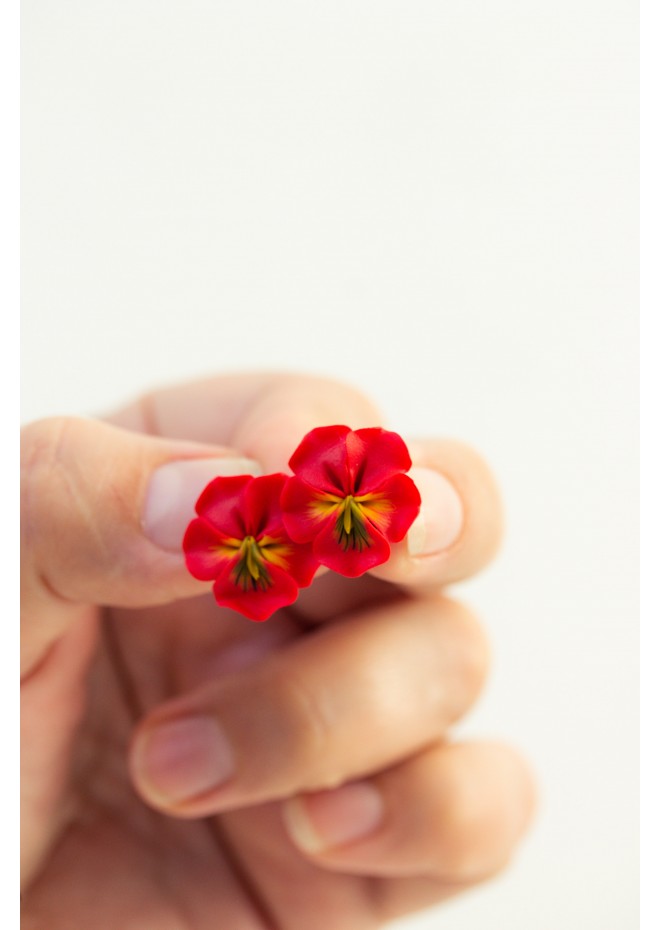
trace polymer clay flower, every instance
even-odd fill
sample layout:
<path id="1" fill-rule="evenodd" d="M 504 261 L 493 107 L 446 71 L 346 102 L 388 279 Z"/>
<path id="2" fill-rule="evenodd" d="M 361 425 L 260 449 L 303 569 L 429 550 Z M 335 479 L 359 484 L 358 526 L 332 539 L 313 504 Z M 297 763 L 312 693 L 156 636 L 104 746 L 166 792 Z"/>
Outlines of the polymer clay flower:
<path id="1" fill-rule="evenodd" d="M 319 563 L 347 576 L 356 577 L 387 560 L 390 554 L 390 543 L 401 541 L 419 512 L 420 495 L 412 480 L 404 473 L 412 466 L 408 450 L 398 434 L 379 428 L 352 430 L 345 425 L 316 428 L 306 435 L 288 463 L 295 475 L 285 483 L 281 502 L 284 525 L 291 538 L 299 543 L 310 543 Z"/>
<path id="2" fill-rule="evenodd" d="M 196 579 L 214 581 L 213 593 L 218 604 L 235 609 L 256 622 L 266 620 L 278 609 L 296 601 L 299 588 L 310 584 L 318 565 L 309 545 L 292 542 L 284 527 L 279 503 L 282 489 L 287 479 L 283 473 L 254 478 L 249 476 L 218 477 L 207 485 L 196 504 L 197 517 L 189 525 L 184 537 L 183 546 L 187 568 Z"/>

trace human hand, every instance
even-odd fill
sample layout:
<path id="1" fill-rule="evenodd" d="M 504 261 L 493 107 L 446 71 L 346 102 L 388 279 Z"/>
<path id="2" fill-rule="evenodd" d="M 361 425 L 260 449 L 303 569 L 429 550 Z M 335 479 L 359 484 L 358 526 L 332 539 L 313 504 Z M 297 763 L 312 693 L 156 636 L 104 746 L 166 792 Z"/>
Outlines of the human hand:
<path id="1" fill-rule="evenodd" d="M 397 915 L 431 904 L 489 877 L 506 864 L 531 815 L 534 788 L 526 765 L 514 751 L 496 743 L 450 743 L 448 730 L 474 702 L 486 675 L 489 653 L 480 626 L 467 609 L 442 593 L 443 586 L 477 572 L 493 556 L 500 534 L 500 505 L 489 471 L 476 453 L 455 442 L 428 440 L 409 443 L 427 529 L 417 523 L 386 564 L 357 580 L 324 573 L 289 607 L 261 625 L 217 606 L 205 586 L 187 574 L 178 546 L 198 493 L 215 474 L 281 471 L 302 436 L 314 426 L 343 422 L 355 429 L 378 424 L 380 416 L 368 401 L 344 386 L 314 378 L 245 375 L 215 379 L 154 393 L 105 422 L 60 419 L 30 424 L 23 435 L 22 596 L 22 809 L 23 929 L 203 930 L 220 926 L 229 930 L 372 930 Z"/>

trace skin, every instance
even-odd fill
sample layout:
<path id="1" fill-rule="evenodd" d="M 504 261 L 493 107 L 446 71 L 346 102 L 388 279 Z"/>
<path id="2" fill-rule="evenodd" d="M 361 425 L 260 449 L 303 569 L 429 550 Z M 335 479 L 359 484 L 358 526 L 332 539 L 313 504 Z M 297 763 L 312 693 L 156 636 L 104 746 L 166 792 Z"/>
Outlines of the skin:
<path id="1" fill-rule="evenodd" d="M 49 419 L 25 427 L 22 446 L 22 869 L 24 930 L 56 930 L 92 926 L 99 930 L 203 930 L 220 927 L 235 930 L 371 930 L 400 915 L 435 903 L 491 877 L 507 864 L 529 822 L 534 804 L 533 780 L 525 761 L 512 749 L 496 742 L 452 742 L 451 727 L 474 704 L 487 674 L 488 649 L 481 627 L 469 610 L 443 592 L 448 583 L 473 575 L 494 556 L 501 533 L 501 505 L 489 469 L 473 450 L 445 439 L 408 442 L 414 463 L 443 474 L 460 495 L 464 519 L 457 540 L 434 555 L 411 559 L 405 541 L 397 545 L 389 562 L 358 580 L 322 573 L 293 606 L 260 625 L 216 606 L 204 585 L 187 575 L 180 555 L 157 547 L 145 535 L 142 516 L 151 475 L 163 463 L 190 458 L 248 455 L 267 472 L 282 470 L 304 432 L 323 424 L 377 425 L 381 418 L 369 400 L 344 385 L 313 378 L 257 374 L 213 379 L 153 393 L 104 421 Z M 156 724 L 180 720 L 203 713 L 222 722 L 235 755 L 236 775 L 223 786 L 187 797 L 170 798 L 150 782 L 143 751 Z M 355 783 L 381 798 L 381 822 L 363 838 L 311 851 L 301 847 L 291 826 L 296 811 L 327 808 Z"/>

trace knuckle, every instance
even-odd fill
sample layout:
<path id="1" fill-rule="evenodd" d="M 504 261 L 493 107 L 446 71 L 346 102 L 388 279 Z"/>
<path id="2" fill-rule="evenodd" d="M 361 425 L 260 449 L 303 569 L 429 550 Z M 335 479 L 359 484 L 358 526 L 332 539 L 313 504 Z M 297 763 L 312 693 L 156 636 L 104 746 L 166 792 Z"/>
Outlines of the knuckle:
<path id="1" fill-rule="evenodd" d="M 282 460 L 286 462 L 301 439 L 313 427 L 347 420 L 354 426 L 379 422 L 379 415 L 373 404 L 355 389 L 345 384 L 313 376 L 293 374 L 275 374 L 266 378 L 252 398 L 232 437 L 232 444 L 276 470 L 282 470 Z"/>
<path id="2" fill-rule="evenodd" d="M 35 421 L 22 429 L 21 438 L 20 481 L 21 485 L 20 500 L 21 578 L 22 591 L 30 595 L 43 596 L 44 591 L 48 592 L 48 597 L 57 596 L 55 589 L 45 574 L 43 565 L 47 560 L 43 557 L 51 542 L 52 528 L 66 503 L 66 487 L 61 479 L 63 451 L 76 421 L 62 416 Z M 63 542 L 59 533 L 57 546 L 52 550 L 59 554 L 63 547 Z"/>
<path id="3" fill-rule="evenodd" d="M 21 438 L 21 463 L 24 468 L 31 470 L 38 468 L 51 468 L 58 460 L 62 445 L 66 440 L 71 431 L 75 430 L 80 421 L 74 418 L 62 417 L 53 417 L 39 420 L 31 423 L 22 429 Z"/>
<path id="4" fill-rule="evenodd" d="M 45 573 L 48 565 L 48 576 L 58 574 L 60 567 L 70 564 L 77 539 L 83 531 L 88 543 L 85 549 L 85 557 L 91 565 L 98 554 L 98 533 L 88 492 L 89 480 L 85 474 L 86 458 L 85 451 L 90 445 L 88 421 L 78 418 L 56 417 L 34 422 L 23 429 L 21 437 L 21 548 L 25 558 L 26 578 L 32 578 L 35 573 L 38 586 L 47 588 L 51 594 L 57 594 L 57 587 Z M 79 565 L 81 552 L 77 550 L 76 557 Z"/>
<path id="5" fill-rule="evenodd" d="M 23 428 L 21 435 L 21 517 L 23 533 L 31 536 L 37 515 L 49 512 L 61 497 L 57 486 L 61 484 L 61 464 L 65 456 L 64 447 L 71 442 L 71 434 L 76 431 L 78 421 L 71 418 L 57 417 L 36 421 Z"/>
<path id="6" fill-rule="evenodd" d="M 331 417 L 336 414 L 337 409 L 343 408 L 354 410 L 364 416 L 366 421 L 370 423 L 378 422 L 380 414 L 374 402 L 362 391 L 351 384 L 341 381 L 315 376 L 294 374 L 285 376 L 281 383 L 281 390 L 284 395 L 299 400 L 305 398 L 315 403 L 319 407 L 319 412 Z"/>

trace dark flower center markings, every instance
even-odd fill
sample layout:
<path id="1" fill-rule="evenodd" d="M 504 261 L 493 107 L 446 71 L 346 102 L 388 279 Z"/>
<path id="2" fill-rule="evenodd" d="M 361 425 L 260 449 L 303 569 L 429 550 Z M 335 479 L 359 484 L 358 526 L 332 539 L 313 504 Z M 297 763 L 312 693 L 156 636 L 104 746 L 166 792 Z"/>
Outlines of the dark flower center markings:
<path id="1" fill-rule="evenodd" d="M 339 506 L 337 519 L 335 527 L 339 543 L 345 551 L 350 548 L 362 551 L 365 547 L 369 547 L 371 543 L 365 520 L 363 509 L 352 495 L 348 495 Z"/>
<path id="2" fill-rule="evenodd" d="M 265 590 L 272 585 L 272 579 L 266 565 L 265 560 L 258 543 L 254 536 L 246 536 L 242 541 L 238 550 L 238 557 L 234 572 L 234 582 L 245 591 L 250 590 Z"/>
<path id="3" fill-rule="evenodd" d="M 285 570 L 289 569 L 287 558 L 291 551 L 291 547 L 284 540 L 271 536 L 255 537 L 249 534 L 241 541 L 225 541 L 225 546 L 233 552 L 238 559 L 233 571 L 234 582 L 245 591 L 252 590 L 265 590 L 274 584 L 268 568 L 268 562 Z"/>
<path id="4" fill-rule="evenodd" d="M 313 515 L 321 518 L 329 513 L 336 513 L 334 530 L 338 542 L 344 550 L 353 549 L 361 552 L 373 544 L 368 524 L 379 529 L 388 522 L 388 514 L 392 512 L 393 506 L 390 501 L 374 493 L 342 497 L 327 493 L 322 493 L 311 503 L 310 508 Z"/>
<path id="5" fill-rule="evenodd" d="M 233 608 L 256 622 L 266 620 L 277 610 L 294 602 L 300 588 L 310 585 L 319 564 L 310 544 L 293 542 L 282 521 L 280 502 L 287 476 L 281 472 L 263 476 L 216 477 L 206 486 L 195 506 L 197 517 L 190 522 L 182 543 L 187 567 L 192 575 L 202 581 L 213 581 L 213 595 L 219 606 Z"/>

